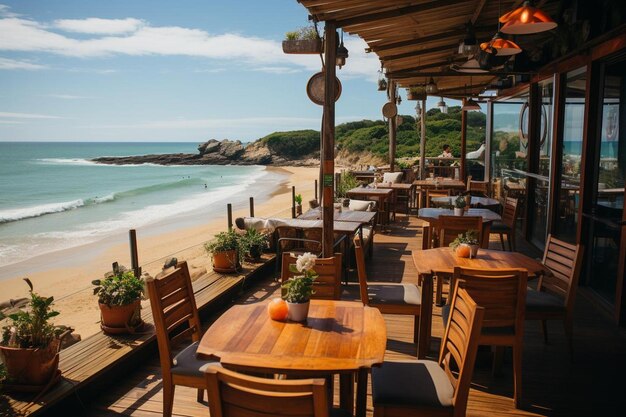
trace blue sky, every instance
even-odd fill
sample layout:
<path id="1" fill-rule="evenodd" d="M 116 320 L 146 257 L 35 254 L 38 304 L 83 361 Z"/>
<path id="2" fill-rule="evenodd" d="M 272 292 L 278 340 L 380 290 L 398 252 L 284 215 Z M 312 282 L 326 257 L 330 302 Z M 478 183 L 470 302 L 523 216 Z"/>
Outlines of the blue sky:
<path id="1" fill-rule="evenodd" d="M 233 1 L 223 2 L 200 0 L 171 1 L 139 0 L 82 0 L 12 1 L 0 0 L 0 141 L 203 141 L 211 138 L 253 140 L 274 131 L 310 128 L 319 129 L 322 108 L 309 101 L 305 92 L 306 81 L 322 68 L 318 56 L 283 54 L 280 44 L 285 33 L 308 23 L 306 9 L 295 0 Z M 358 38 L 345 38 L 350 54 L 347 64 L 338 74 L 344 91 L 337 105 L 337 123 L 366 118 L 379 120 L 386 95 L 375 90 L 379 60 L 374 54 L 364 54 L 366 44 Z M 404 101 L 400 108 L 400 114 L 413 114 L 415 102 Z M 429 98 L 429 107 L 434 106 L 437 98 Z"/>

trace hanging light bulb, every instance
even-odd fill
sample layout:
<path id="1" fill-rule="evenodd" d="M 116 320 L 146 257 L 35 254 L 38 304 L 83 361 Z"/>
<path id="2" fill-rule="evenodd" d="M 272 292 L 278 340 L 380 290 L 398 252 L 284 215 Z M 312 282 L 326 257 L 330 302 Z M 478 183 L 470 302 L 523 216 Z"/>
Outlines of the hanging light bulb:
<path id="1" fill-rule="evenodd" d="M 492 39 L 488 42 L 481 43 L 480 48 L 485 51 L 495 50 L 497 56 L 511 56 L 522 52 L 522 49 L 514 42 L 503 38 L 500 32 L 497 32 Z"/>
<path id="2" fill-rule="evenodd" d="M 484 69 L 480 68 L 479 62 L 474 58 L 472 58 L 467 61 L 461 65 L 455 65 L 451 66 L 452 70 L 463 73 L 487 73 L 488 71 Z"/>
<path id="3" fill-rule="evenodd" d="M 499 18 L 499 22 L 504 24 L 501 31 L 508 34 L 531 34 L 538 33 L 554 29 L 558 26 L 548 15 L 541 10 L 530 5 L 530 1 L 525 1 L 522 6 L 511 12 L 504 14 Z"/>
<path id="4" fill-rule="evenodd" d="M 479 104 L 474 100 L 471 97 L 467 99 L 463 99 L 463 103 L 462 110 L 463 111 L 482 110 Z"/>
<path id="5" fill-rule="evenodd" d="M 459 46 L 458 53 L 462 55 L 472 55 L 476 51 L 477 47 L 477 42 L 474 27 L 470 20 L 466 25 L 466 33 L 463 40 L 461 40 Z"/>
<path id="6" fill-rule="evenodd" d="M 444 100 L 443 101 L 443 97 L 441 97 L 439 102 L 437 103 L 437 107 L 440 109 L 441 113 L 447 114 L 448 112 L 448 108 Z"/>
<path id="7" fill-rule="evenodd" d="M 425 88 L 427 93 L 430 94 L 436 94 L 438 91 L 438 87 L 432 77 L 431 77 Z"/>
<path id="8" fill-rule="evenodd" d="M 343 30 L 342 28 L 341 37 L 341 41 L 337 49 L 336 54 L 336 64 L 340 69 L 344 66 L 349 55 L 349 53 L 347 49 L 344 45 L 343 38 Z"/>

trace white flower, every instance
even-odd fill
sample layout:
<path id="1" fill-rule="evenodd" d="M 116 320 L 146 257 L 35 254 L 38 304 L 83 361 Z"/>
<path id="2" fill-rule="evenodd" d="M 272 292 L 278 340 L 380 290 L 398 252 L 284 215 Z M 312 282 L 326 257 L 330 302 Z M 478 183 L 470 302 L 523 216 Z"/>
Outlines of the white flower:
<path id="1" fill-rule="evenodd" d="M 306 271 L 312 270 L 315 264 L 315 260 L 317 259 L 317 256 L 311 253 L 307 252 L 302 255 L 298 256 L 296 263 L 296 267 L 298 271 L 302 273 Z"/>

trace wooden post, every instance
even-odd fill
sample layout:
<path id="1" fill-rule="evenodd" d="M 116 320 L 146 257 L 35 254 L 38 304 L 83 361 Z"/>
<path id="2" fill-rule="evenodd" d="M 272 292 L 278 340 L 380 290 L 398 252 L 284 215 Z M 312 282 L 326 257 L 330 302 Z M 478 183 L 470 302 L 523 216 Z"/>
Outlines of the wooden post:
<path id="1" fill-rule="evenodd" d="M 139 277 L 141 274 L 141 270 L 139 266 L 138 256 L 138 252 L 136 234 L 136 229 L 129 229 L 129 237 L 131 265 L 132 270 L 136 277 Z"/>
<path id="2" fill-rule="evenodd" d="M 388 122 L 389 132 L 389 156 L 390 172 L 394 172 L 395 170 L 396 144 L 397 122 L 396 120 L 397 116 L 389 118 Z M 392 79 L 388 85 L 388 95 L 390 102 L 396 103 L 396 84 Z"/>
<path id="3" fill-rule="evenodd" d="M 292 186 L 292 208 L 291 206 L 292 214 L 292 218 L 296 218 L 296 214 L 295 199 L 295 186 Z"/>
<path id="4" fill-rule="evenodd" d="M 334 166 L 335 122 L 336 71 L 336 54 L 337 40 L 336 25 L 335 21 L 330 20 L 325 22 L 325 48 L 324 95 L 322 139 L 323 147 L 323 156 L 321 163 L 323 177 L 322 182 L 323 191 L 322 196 L 323 201 L 322 208 L 323 230 L 322 248 L 324 257 L 332 257 L 334 250 L 334 217 L 333 206 L 334 186 L 333 182 Z"/>
<path id="5" fill-rule="evenodd" d="M 487 108 L 485 136 L 485 172 L 484 177 L 485 181 L 490 182 L 496 178 L 492 178 L 492 163 L 491 154 L 493 135 L 493 112 L 494 104 L 492 100 L 487 101 Z"/>
<path id="6" fill-rule="evenodd" d="M 420 147 L 420 179 L 425 179 L 426 175 L 425 159 L 426 147 L 426 130 L 425 126 L 426 108 L 426 99 L 422 99 L 421 111 L 420 126 L 421 130 Z"/>
<path id="7" fill-rule="evenodd" d="M 232 205 L 233 204 L 229 203 L 227 205 L 227 224 L 229 232 L 231 229 L 232 231 L 233 226 L 232 217 Z"/>
<path id="8" fill-rule="evenodd" d="M 254 217 L 254 199 L 255 198 L 251 197 L 249 199 L 250 217 Z"/>
<path id="9" fill-rule="evenodd" d="M 466 147 L 467 141 L 467 111 L 461 111 L 461 143 L 460 176 L 460 180 L 465 182 L 466 176 L 466 161 L 467 145 Z"/>
<path id="10" fill-rule="evenodd" d="M 317 202 L 318 198 L 318 180 L 315 180 L 314 193 L 315 199 Z"/>

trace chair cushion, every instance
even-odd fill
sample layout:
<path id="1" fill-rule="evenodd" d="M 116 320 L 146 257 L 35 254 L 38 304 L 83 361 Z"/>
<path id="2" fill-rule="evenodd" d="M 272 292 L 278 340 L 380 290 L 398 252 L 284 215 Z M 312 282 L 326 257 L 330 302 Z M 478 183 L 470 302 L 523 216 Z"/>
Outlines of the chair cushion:
<path id="1" fill-rule="evenodd" d="M 492 222 L 490 229 L 491 232 L 499 232 L 501 231 L 504 232 L 512 230 L 505 224 L 501 221 L 497 220 Z"/>
<path id="2" fill-rule="evenodd" d="M 374 205 L 375 203 L 371 201 L 355 200 L 351 199 L 349 205 L 349 209 L 353 211 L 369 211 L 367 212 L 373 211 Z"/>
<path id="3" fill-rule="evenodd" d="M 400 304 L 415 305 L 421 305 L 422 298 L 420 289 L 415 284 L 374 284 L 372 285 L 368 285 L 368 293 L 370 300 L 376 303 Z"/>
<path id="4" fill-rule="evenodd" d="M 435 361 L 421 360 L 384 362 L 382 366 L 372 368 L 372 393 L 374 405 L 383 404 L 402 406 L 420 406 L 447 407 L 451 406 L 454 394 L 454 389 L 444 370 Z"/>
<path id="5" fill-rule="evenodd" d="M 208 365 L 217 362 L 215 361 L 197 359 L 196 354 L 199 342 L 195 342 L 177 354 L 173 360 L 173 365 L 171 370 L 173 374 L 202 377 L 205 369 Z"/>
<path id="6" fill-rule="evenodd" d="M 385 183 L 390 183 L 388 182 L 395 183 L 399 183 L 403 174 L 403 172 L 388 172 L 383 174 L 383 177 L 382 182 Z"/>
<path id="7" fill-rule="evenodd" d="M 565 311 L 564 300 L 553 294 L 543 291 L 538 291 L 529 288 L 527 291 L 526 300 L 526 310 L 530 312 L 544 311 L 551 312 Z"/>

